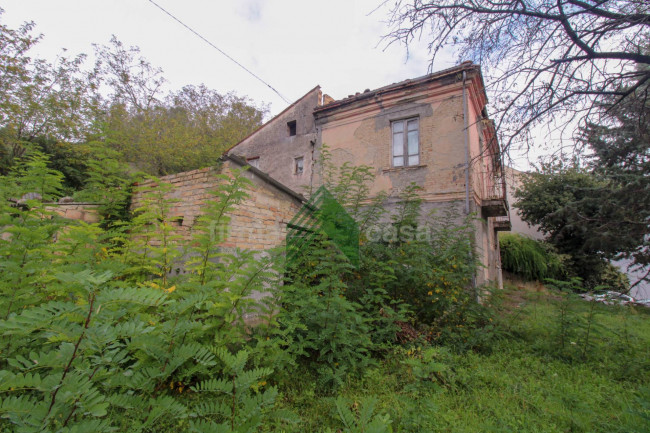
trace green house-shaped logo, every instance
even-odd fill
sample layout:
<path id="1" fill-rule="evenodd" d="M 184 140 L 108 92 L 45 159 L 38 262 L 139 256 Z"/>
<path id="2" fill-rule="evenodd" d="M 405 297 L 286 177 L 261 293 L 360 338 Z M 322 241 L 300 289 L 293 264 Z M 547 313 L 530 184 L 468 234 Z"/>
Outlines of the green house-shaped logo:
<path id="1" fill-rule="evenodd" d="M 288 224 L 287 241 L 287 261 L 293 261 L 303 252 L 305 248 L 309 248 L 316 237 L 323 234 L 327 236 L 355 266 L 359 266 L 359 230 L 356 222 L 324 186 L 321 186 L 302 207 L 300 210 Z"/>

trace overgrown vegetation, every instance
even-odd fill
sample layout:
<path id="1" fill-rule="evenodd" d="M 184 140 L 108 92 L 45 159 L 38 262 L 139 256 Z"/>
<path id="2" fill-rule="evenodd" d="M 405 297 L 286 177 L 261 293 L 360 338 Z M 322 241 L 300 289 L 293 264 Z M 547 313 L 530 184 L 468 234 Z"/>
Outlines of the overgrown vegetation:
<path id="1" fill-rule="evenodd" d="M 325 148 L 320 162 L 322 182 L 350 213 L 360 227 L 359 263 L 353 263 L 321 232 L 292 263 L 284 263 L 281 251 L 255 252 L 220 248 L 227 237 L 231 211 L 246 198 L 249 181 L 241 172 L 218 175 L 219 183 L 187 239 L 177 234 L 170 216 L 172 186 L 154 177 L 142 190 L 138 207 L 130 209 L 131 175 L 124 161 L 146 154 L 137 164 L 152 173 L 162 174 L 210 162 L 217 150 L 259 121 L 260 111 L 239 98 L 222 96 L 203 88 L 186 88 L 161 103 L 156 94 L 162 82 L 158 71 L 117 40 L 98 50 L 100 61 L 90 75 L 84 77 L 82 57 L 61 61 L 57 68 L 22 55 L 36 41 L 28 24 L 17 31 L 2 27 L 0 64 L 7 79 L 0 84 L 0 157 L 4 158 L 0 181 L 0 430 L 14 432 L 189 431 L 193 432 L 318 431 L 324 432 L 521 431 L 628 432 L 647 431 L 650 331 L 647 311 L 587 303 L 573 296 L 582 287 L 579 279 L 562 280 L 562 265 L 551 251 L 522 239 L 511 238 L 508 263 L 530 278 L 551 278 L 547 289 L 509 288 L 507 292 L 473 291 L 472 280 L 478 265 L 472 248 L 472 218 L 452 214 L 422 215 L 418 186 L 405 187 L 390 213 L 383 207 L 385 195 L 369 198 L 372 168 L 331 165 Z M 101 202 L 101 224 L 60 219 L 48 202 L 76 189 L 76 199 Z M 94 98 L 103 82 L 113 90 L 109 102 Z M 188 145 L 182 154 L 168 155 L 179 141 Z M 141 152 L 153 143 L 157 146 L 154 152 Z M 41 105 L 31 98 L 41 94 Z"/>
<path id="2" fill-rule="evenodd" d="M 537 225 L 546 236 L 546 240 L 556 251 L 564 256 L 564 266 L 568 275 L 581 277 L 586 288 L 592 289 L 598 286 L 609 286 L 621 291 L 629 291 L 629 283 L 626 277 L 619 272 L 609 263 L 610 259 L 621 258 L 620 252 L 628 247 L 634 250 L 643 247 L 630 238 L 621 238 L 627 234 L 619 232 L 613 227 L 619 225 L 618 218 L 622 218 L 637 228 L 640 224 L 632 222 L 642 214 L 632 217 L 610 214 L 607 218 L 602 215 L 606 207 L 611 210 L 605 198 L 606 191 L 612 186 L 607 179 L 598 176 L 580 165 L 578 161 L 571 162 L 555 160 L 541 165 L 541 172 L 525 174 L 522 188 L 516 192 L 517 205 L 524 220 Z M 608 221 L 601 225 L 604 220 Z"/>
<path id="3" fill-rule="evenodd" d="M 520 276 L 530 281 L 534 280 L 543 281 L 548 278 L 555 279 L 561 279 L 567 276 L 567 270 L 564 262 L 568 259 L 556 253 L 550 245 L 515 233 L 501 233 L 499 237 L 502 265 L 502 269 Z"/>
<path id="4" fill-rule="evenodd" d="M 202 85 L 185 87 L 174 91 L 166 90 L 163 71 L 150 64 L 141 54 L 137 47 L 130 47 L 113 37 L 107 45 L 95 45 L 96 64 L 89 65 L 85 53 L 74 57 L 60 56 L 54 64 L 29 56 L 30 49 L 42 39 L 34 33 L 35 23 L 26 23 L 16 30 L 0 23 L 0 175 L 6 175 L 13 165 L 19 163 L 29 149 L 36 149 L 50 156 L 52 166 L 64 174 L 64 191 L 69 195 L 85 186 L 88 173 L 93 173 L 92 161 L 97 148 L 112 149 L 120 159 L 151 175 L 163 175 L 213 165 L 224 150 L 233 145 L 261 124 L 266 108 L 256 106 L 250 99 L 230 93 L 221 94 Z M 0 22 L 3 11 L 0 7 Z"/>
<path id="5" fill-rule="evenodd" d="M 627 259 L 644 281 L 650 278 L 647 267 L 650 262 L 648 251 L 649 227 L 647 222 L 650 215 L 648 177 L 650 166 L 650 104 L 647 81 L 642 80 L 636 85 L 629 84 L 620 90 L 628 96 L 609 95 L 597 104 L 603 116 L 579 129 L 578 143 L 588 150 L 583 158 L 576 157 L 570 160 L 555 158 L 542 163 L 539 170 L 524 177 L 523 187 L 516 193 L 523 220 L 539 226 L 559 252 L 572 256 L 572 272 L 581 277 L 587 286 L 593 287 L 600 284 L 611 285 L 613 273 L 609 260 Z M 640 76 L 649 72 L 647 66 L 639 66 L 635 72 Z M 647 41 L 643 50 L 647 52 Z"/>
<path id="6" fill-rule="evenodd" d="M 20 431 L 114 431 L 156 431 L 170 427 L 196 431 L 249 431 L 259 425 L 275 399 L 277 389 L 265 383 L 273 367 L 249 362 L 249 351 L 244 347 L 251 334 L 243 319 L 251 314 L 266 314 L 279 277 L 270 260 L 262 260 L 245 251 L 226 254 L 213 249 L 221 242 L 230 209 L 245 196 L 243 177 L 223 178 L 214 206 L 208 207 L 197 227 L 186 268 L 192 271 L 181 278 L 173 275 L 172 264 L 180 264 L 182 240 L 170 233 L 169 202 L 160 197 L 169 186 L 162 183 L 147 195 L 142 208 L 125 231 L 123 226 L 108 229 L 60 219 L 38 198 L 19 205 L 11 200 L 38 186 L 42 197 L 49 199 L 60 190 L 61 177 L 47 168 L 45 156 L 35 152 L 20 169 L 2 179 L 2 239 L 0 246 L 3 270 L 0 331 L 2 339 L 0 416 L 7 422 L 2 426 Z M 205 400 L 182 398 L 186 392 L 210 396 Z M 254 291 L 270 293 L 259 301 L 249 297 Z M 254 332 L 263 332 L 267 328 L 260 324 Z"/>
<path id="7" fill-rule="evenodd" d="M 494 295 L 482 306 L 474 302 L 474 292 L 466 290 L 475 266 L 469 250 L 468 226 L 443 215 L 430 231 L 430 237 L 406 239 L 403 235 L 422 226 L 416 186 L 405 189 L 396 211 L 387 219 L 359 205 L 357 215 L 376 222 L 382 231 L 400 230 L 401 236 L 362 240 L 359 268 L 354 266 L 326 238 L 314 243 L 287 274 L 280 255 L 219 249 L 228 232 L 229 211 L 245 198 L 248 181 L 243 175 L 220 175 L 220 185 L 194 228 L 192 240 L 179 237 L 170 228 L 169 209 L 173 204 L 164 193 L 172 187 L 158 180 L 151 184 L 130 221 L 93 225 L 57 218 L 42 201 L 61 194 L 62 175 L 48 167 L 47 156 L 33 151 L 21 166 L 1 178 L 0 303 L 0 427 L 7 431 L 184 431 L 207 432 L 301 431 L 389 432 L 505 429 L 559 431 L 643 431 L 647 399 L 640 386 L 649 379 L 647 313 L 630 309 L 616 309 L 575 300 L 559 281 L 557 291 L 533 293 L 515 291 L 504 298 Z M 350 190 L 361 190 L 368 179 L 357 175 L 363 167 L 338 175 Z M 18 203 L 15 199 L 38 189 L 41 195 Z M 102 191 L 100 175 L 94 191 Z M 578 374 L 584 385 L 574 385 Z M 291 277 L 281 285 L 282 274 Z M 254 316 L 257 326 L 247 323 Z"/>
<path id="8" fill-rule="evenodd" d="M 361 379 L 348 382 L 340 389 L 338 398 L 318 398 L 315 386 L 307 381 L 299 381 L 286 388 L 283 407 L 299 411 L 303 418 L 302 431 L 323 431 L 323 426 L 332 430 L 358 431 L 346 428 L 338 406 L 343 405 L 360 419 L 367 416 L 366 407 L 374 408 L 373 416 L 384 417 L 394 432 L 501 431 L 544 432 L 647 432 L 649 394 L 645 384 L 649 377 L 648 346 L 650 339 L 650 323 L 647 310 L 585 302 L 566 291 L 509 285 L 498 298 L 492 298 L 493 328 L 476 331 L 494 334 L 489 351 L 455 351 L 446 346 L 429 346 L 417 343 L 396 348 L 378 365 L 368 369 Z"/>

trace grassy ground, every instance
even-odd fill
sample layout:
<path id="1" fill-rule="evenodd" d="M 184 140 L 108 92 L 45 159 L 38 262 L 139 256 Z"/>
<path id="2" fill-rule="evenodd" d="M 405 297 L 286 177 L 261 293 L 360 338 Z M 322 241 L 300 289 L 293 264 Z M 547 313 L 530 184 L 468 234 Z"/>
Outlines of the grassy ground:
<path id="1" fill-rule="evenodd" d="M 322 431 L 369 432 L 378 431 L 416 432 L 650 432 L 650 345 L 650 309 L 609 306 L 590 303 L 577 298 L 566 298 L 541 286 L 520 284 L 508 286 L 495 310 L 495 325 L 493 329 L 479 331 L 477 351 L 458 352 L 446 347 L 427 348 L 422 346 L 397 350 L 374 368 L 369 369 L 362 379 L 350 381 L 339 392 L 338 397 L 320 395 L 319 390 L 307 377 L 300 377 L 290 386 L 283 388 L 281 405 L 297 414 L 302 421 L 286 431 L 318 432 Z M 346 410 L 360 419 L 371 406 L 375 424 L 363 421 L 356 427 L 348 420 L 345 426 Z"/>

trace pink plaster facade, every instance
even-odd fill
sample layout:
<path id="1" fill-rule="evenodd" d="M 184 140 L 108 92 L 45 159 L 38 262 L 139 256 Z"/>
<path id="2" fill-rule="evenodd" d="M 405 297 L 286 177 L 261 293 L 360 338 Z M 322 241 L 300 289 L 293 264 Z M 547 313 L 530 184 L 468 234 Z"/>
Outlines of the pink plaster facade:
<path id="1" fill-rule="evenodd" d="M 459 66 L 422 77 L 359 93 L 340 100 L 331 100 L 318 86 L 228 152 L 246 158 L 258 158 L 259 168 L 275 178 L 283 180 L 295 190 L 308 193 L 320 185 L 317 163 L 323 144 L 329 149 L 334 164 L 340 166 L 347 162 L 353 165 L 367 165 L 376 169 L 370 195 L 385 192 L 391 196 L 385 205 L 390 209 L 400 191 L 413 182 L 422 187 L 423 215 L 433 210 L 454 210 L 460 217 L 468 212 L 477 215 L 473 241 L 482 265 L 476 276 L 477 286 L 491 282 L 499 284 L 501 279 L 500 258 L 497 231 L 508 230 L 510 226 L 500 150 L 492 121 L 487 118 L 487 99 L 479 66 L 466 62 Z M 417 118 L 419 142 L 419 162 L 411 166 L 396 167 L 392 163 L 392 123 Z M 298 156 L 304 158 L 304 170 L 297 177 L 292 162 Z M 285 125 L 295 120 L 299 124 L 295 136 L 289 136 Z"/>

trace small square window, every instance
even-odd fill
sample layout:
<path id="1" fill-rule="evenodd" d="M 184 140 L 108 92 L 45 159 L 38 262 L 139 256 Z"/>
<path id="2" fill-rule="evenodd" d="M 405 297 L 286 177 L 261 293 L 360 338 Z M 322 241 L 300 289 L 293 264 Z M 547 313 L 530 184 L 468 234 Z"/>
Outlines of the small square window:
<path id="1" fill-rule="evenodd" d="M 298 157 L 294 159 L 294 174 L 299 175 L 303 174 L 304 168 L 304 158 L 302 157 Z"/>
<path id="2" fill-rule="evenodd" d="M 414 118 L 391 122 L 392 132 L 392 163 L 393 167 L 413 166 L 420 164 L 419 155 L 419 118 Z"/>
<path id="3" fill-rule="evenodd" d="M 289 136 L 295 136 L 297 128 L 296 121 L 294 120 L 287 123 L 288 128 Z"/>
<path id="4" fill-rule="evenodd" d="M 260 169 L 259 168 L 259 164 L 260 158 L 258 157 L 254 157 L 252 158 L 247 158 L 247 163 L 253 167 Z"/>

